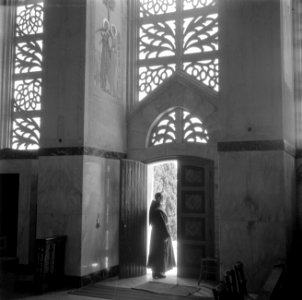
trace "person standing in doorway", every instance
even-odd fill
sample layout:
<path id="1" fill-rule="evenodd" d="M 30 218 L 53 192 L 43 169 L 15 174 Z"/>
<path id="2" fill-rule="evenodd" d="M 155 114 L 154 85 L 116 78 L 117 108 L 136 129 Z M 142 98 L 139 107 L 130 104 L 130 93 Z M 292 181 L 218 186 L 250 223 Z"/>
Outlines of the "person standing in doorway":
<path id="1" fill-rule="evenodd" d="M 162 193 L 155 193 L 155 199 L 152 201 L 149 212 L 149 222 L 152 227 L 149 254 L 148 258 L 147 267 L 152 268 L 152 275 L 154 279 L 165 278 L 165 272 L 171 269 L 176 266 L 172 243 L 169 230 L 167 225 L 168 223 L 168 218 L 165 212 L 162 207 L 163 197 Z"/>

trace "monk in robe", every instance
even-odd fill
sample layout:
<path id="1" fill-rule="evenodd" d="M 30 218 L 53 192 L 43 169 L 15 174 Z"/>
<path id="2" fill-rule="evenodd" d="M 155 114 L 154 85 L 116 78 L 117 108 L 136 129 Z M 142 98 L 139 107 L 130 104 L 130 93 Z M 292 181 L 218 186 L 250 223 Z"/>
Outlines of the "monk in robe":
<path id="1" fill-rule="evenodd" d="M 165 272 L 171 269 L 176 266 L 173 249 L 172 242 L 169 230 L 167 225 L 168 223 L 168 218 L 165 212 L 162 207 L 163 197 L 161 193 L 155 193 L 155 200 L 152 201 L 149 212 L 149 222 L 152 227 L 149 254 L 148 258 L 147 267 L 152 268 L 152 275 L 154 279 L 165 278 Z"/>

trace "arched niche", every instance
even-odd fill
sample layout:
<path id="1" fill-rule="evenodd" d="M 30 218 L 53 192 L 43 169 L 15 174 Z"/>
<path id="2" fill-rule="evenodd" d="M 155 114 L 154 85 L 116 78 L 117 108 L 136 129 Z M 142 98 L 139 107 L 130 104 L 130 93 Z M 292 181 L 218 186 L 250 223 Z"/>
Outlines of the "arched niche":
<path id="1" fill-rule="evenodd" d="M 138 104 L 129 115 L 128 120 L 128 157 L 135 160 L 146 161 L 155 160 L 158 158 L 181 155 L 190 156 L 201 157 L 215 160 L 217 155 L 217 143 L 220 134 L 219 129 L 219 95 L 206 86 L 201 84 L 185 74 L 181 73 L 175 73 L 172 77 L 167 80 L 163 85 L 158 88 L 143 101 Z M 210 137 L 208 143 L 168 143 L 150 147 L 149 143 L 146 142 L 154 125 L 168 112 L 178 107 L 180 107 L 196 116 L 205 124 L 208 134 Z"/>

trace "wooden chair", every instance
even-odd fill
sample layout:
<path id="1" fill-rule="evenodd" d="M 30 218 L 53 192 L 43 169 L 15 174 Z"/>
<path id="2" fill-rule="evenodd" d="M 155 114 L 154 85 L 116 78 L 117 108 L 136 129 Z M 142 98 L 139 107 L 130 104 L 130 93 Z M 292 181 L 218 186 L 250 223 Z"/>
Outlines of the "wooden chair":
<path id="1" fill-rule="evenodd" d="M 243 263 L 239 261 L 234 265 L 233 269 L 227 271 L 224 277 L 224 281 L 221 281 L 213 290 L 212 288 L 214 299 L 217 300 L 264 300 L 275 299 L 274 297 L 278 296 L 278 299 L 283 299 L 284 290 L 282 290 L 283 286 L 282 286 L 285 274 L 285 263 L 276 264 L 273 268 L 263 287 L 261 289 L 258 295 L 248 294 L 246 285 L 247 283 L 244 273 Z"/>
<path id="2" fill-rule="evenodd" d="M 206 258 L 202 258 L 200 264 L 200 272 L 198 282 L 198 284 L 199 286 L 202 280 L 218 281 L 218 260 L 217 258 L 205 257 Z"/>
<path id="3" fill-rule="evenodd" d="M 226 283 L 224 281 L 220 281 L 220 283 L 214 288 L 212 290 L 214 297 L 215 300 L 223 300 L 230 299 L 229 296 L 230 298 L 229 292 L 227 290 Z"/>
<path id="4" fill-rule="evenodd" d="M 231 269 L 232 270 L 227 271 L 225 275 L 225 280 L 227 289 L 229 292 L 234 294 L 237 293 L 237 287 L 235 271 Z"/>
<path id="5" fill-rule="evenodd" d="M 246 284 L 246 282 L 243 269 L 243 265 L 241 262 L 237 262 L 235 266 L 231 269 L 227 271 L 224 277 L 224 281 L 221 281 L 218 286 L 215 287 L 212 291 L 213 291 L 214 299 L 217 300 L 244 300 L 247 295 Z"/>
<path id="6" fill-rule="evenodd" d="M 236 276 L 238 287 L 239 291 L 242 295 L 247 296 L 248 294 L 246 285 L 247 281 L 244 274 L 243 263 L 239 261 L 235 264 L 234 268 Z"/>

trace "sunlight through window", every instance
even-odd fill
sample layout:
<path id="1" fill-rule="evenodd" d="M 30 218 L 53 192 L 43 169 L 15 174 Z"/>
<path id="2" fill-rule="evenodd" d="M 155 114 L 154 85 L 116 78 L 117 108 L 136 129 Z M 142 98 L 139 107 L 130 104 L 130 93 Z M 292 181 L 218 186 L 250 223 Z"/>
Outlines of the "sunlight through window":
<path id="1" fill-rule="evenodd" d="M 34 150 L 39 149 L 41 117 L 40 116 L 41 108 L 42 86 L 43 36 L 44 6 L 43 1 L 26 0 L 18 2 L 16 9 L 15 44 L 14 49 L 14 64 L 12 114 L 12 133 L 11 144 L 13 149 L 24 150 Z"/>
<path id="2" fill-rule="evenodd" d="M 139 102 L 143 99 L 164 82 L 166 78 L 170 77 L 176 70 L 180 70 L 190 75 L 216 92 L 219 92 L 218 43 L 218 31 L 219 33 L 217 6 L 216 0 L 139 0 L 139 7 L 138 62 L 139 92 Z"/>
<path id="3" fill-rule="evenodd" d="M 154 125 L 151 131 L 148 144 L 150 146 L 156 146 L 161 144 L 170 143 L 182 143 L 186 142 L 195 143 L 208 143 L 209 139 L 208 131 L 204 126 L 202 122 L 198 117 L 191 115 L 191 113 L 187 111 L 182 108 L 176 108 L 171 112 L 169 112 L 163 115 L 161 119 Z"/>

